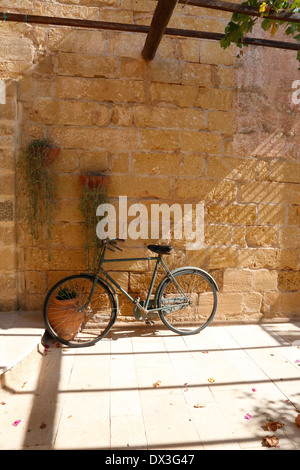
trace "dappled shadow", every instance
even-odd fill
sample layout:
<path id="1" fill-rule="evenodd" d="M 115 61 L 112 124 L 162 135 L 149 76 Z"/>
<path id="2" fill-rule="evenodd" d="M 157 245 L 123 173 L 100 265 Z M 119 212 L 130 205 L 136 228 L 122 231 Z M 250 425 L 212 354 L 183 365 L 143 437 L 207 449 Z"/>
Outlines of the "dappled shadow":
<path id="1" fill-rule="evenodd" d="M 276 324 L 254 326 L 253 335 L 246 326 L 209 327 L 195 338 L 186 338 L 173 334 L 166 335 L 158 329 L 149 335 L 146 327 L 137 327 L 119 326 L 111 336 L 88 348 L 68 348 L 49 339 L 45 343 L 46 348 L 36 375 L 36 388 L 9 389 L 14 398 L 32 396 L 32 402 L 21 447 L 25 449 L 96 449 L 103 450 L 158 449 L 255 449 L 261 447 L 262 438 L 269 434 L 264 427 L 266 420 L 281 421 L 284 425 L 277 433 L 282 449 L 300 448 L 300 435 L 294 421 L 300 407 L 298 392 L 300 369 L 294 360 L 297 347 L 292 346 L 299 333 L 299 324 Z M 246 413 L 250 413 L 251 421 L 245 419 Z M 215 378 L 208 382 L 210 376 Z"/>
<path id="2" fill-rule="evenodd" d="M 136 66 L 134 79 L 116 77 L 109 67 L 101 71 L 105 76 L 97 77 L 91 60 L 90 69 L 77 67 L 76 76 L 72 75 L 70 60 L 84 60 L 83 43 L 92 48 L 99 65 L 111 35 L 93 31 L 92 36 L 102 41 L 81 42 L 72 37 L 71 30 L 60 28 L 57 40 L 52 30 L 46 33 L 42 26 L 39 30 L 43 38 L 34 65 L 29 56 L 24 76 L 19 81 L 18 94 L 19 128 L 21 132 L 21 145 L 44 132 L 62 147 L 62 159 L 54 164 L 54 171 L 58 174 L 60 195 L 53 240 L 53 265 L 47 261 L 45 241 L 38 247 L 32 247 L 32 256 L 27 255 L 28 241 L 23 225 L 19 223 L 18 245 L 26 275 L 26 283 L 24 274 L 24 304 L 41 304 L 44 297 L 43 290 L 48 289 L 60 276 L 81 268 L 81 246 L 77 233 L 80 220 L 77 209 L 80 188 L 77 179 L 80 170 L 92 163 L 102 170 L 109 168 L 113 173 L 112 195 L 116 198 L 134 177 L 146 184 L 131 187 L 131 202 L 136 201 L 137 189 L 149 202 L 149 197 L 157 197 L 154 183 L 156 179 L 148 168 L 138 170 L 136 152 L 146 151 L 138 143 L 147 144 L 145 137 L 151 134 L 157 123 L 138 126 L 138 114 L 132 130 L 127 127 L 142 100 L 146 99 L 154 109 L 180 109 L 180 84 L 169 86 L 169 93 L 158 95 L 159 85 L 166 87 L 165 77 L 159 77 L 166 65 L 172 65 L 170 58 L 160 60 L 157 70 L 152 71 L 153 83 L 137 68 L 139 58 L 133 47 L 131 61 L 118 58 L 118 70 L 125 74 L 130 62 Z M 228 268 L 296 270 L 297 266 L 291 247 L 278 244 L 279 224 L 287 223 L 289 207 L 299 202 L 282 160 L 275 166 L 270 159 L 285 158 L 288 151 L 295 160 L 298 124 L 293 123 L 288 130 L 291 134 L 287 147 L 283 147 L 288 126 L 280 127 L 282 114 L 278 112 L 272 126 L 266 127 L 263 103 L 267 100 L 268 113 L 273 113 L 277 87 L 273 85 L 273 99 L 261 89 L 249 90 L 244 82 L 234 114 L 237 131 L 232 155 L 228 149 L 234 136 L 222 133 L 222 124 L 214 128 L 212 135 L 220 137 L 223 147 L 227 147 L 227 157 L 207 153 L 204 139 L 208 137 L 206 129 L 199 131 L 172 127 L 163 134 L 180 134 L 181 139 L 203 137 L 202 145 L 189 154 L 195 159 L 201 153 L 196 176 L 190 171 L 185 149 L 169 150 L 163 139 L 146 150 L 155 159 L 159 156 L 158 172 L 162 182 L 168 179 L 181 201 L 206 202 L 206 248 L 190 255 L 202 267 L 216 270 L 222 283 L 223 272 Z M 145 330 L 116 325 L 102 344 L 86 350 L 74 350 L 52 346 L 42 362 L 36 390 L 32 393 L 22 389 L 19 394 L 33 393 L 33 401 L 22 448 L 55 448 L 58 433 L 66 433 L 65 447 L 71 446 L 75 437 L 92 426 L 84 414 L 89 413 L 91 421 L 99 411 L 104 413 L 104 433 L 91 448 L 115 448 L 110 422 L 111 394 L 144 393 L 181 394 L 188 388 L 190 392 L 220 390 L 217 412 L 225 411 L 224 430 L 220 438 L 205 435 L 203 431 L 213 416 L 216 431 L 220 425 L 214 414 L 208 413 L 194 424 L 199 440 L 181 439 L 183 419 L 181 407 L 176 424 L 178 432 L 170 443 L 149 440 L 142 448 L 193 448 L 199 445 L 222 447 L 233 443 L 243 446 L 257 445 L 257 437 L 239 436 L 240 427 L 229 419 L 225 409 L 228 403 L 228 394 L 222 395 L 222 387 L 233 389 L 250 386 L 251 380 L 218 380 L 208 385 L 209 369 L 201 370 L 201 381 L 198 364 L 195 372 L 197 379 L 185 387 L 172 377 L 167 385 L 163 382 L 154 391 L 150 377 L 147 385 L 136 382 L 129 373 L 135 371 L 134 360 L 143 358 L 138 367 L 146 375 L 146 368 L 160 369 L 155 357 L 165 361 L 173 373 L 176 359 L 183 356 L 187 367 L 195 361 L 193 354 L 205 352 L 206 365 L 213 370 L 210 356 L 220 355 L 220 362 L 224 361 L 224 353 L 275 351 L 300 339 L 297 331 L 287 332 L 262 326 L 276 341 L 273 345 L 239 345 L 220 348 L 216 346 L 201 348 L 189 346 L 183 351 L 174 344 L 171 350 L 147 348 L 147 341 L 161 338 L 164 342 L 175 337 L 156 325 Z M 264 395 L 264 403 L 258 406 L 252 396 L 253 412 L 258 415 L 258 427 L 263 425 L 263 409 L 275 416 L 277 403 L 291 420 L 292 412 L 285 407 L 282 399 L 274 402 Z M 20 39 L 29 54 L 37 40 L 34 27 L 17 27 L 28 37 Z M 281 375 L 265 375 L 255 383 L 262 386 L 271 382 L 275 388 L 283 383 Z M 112 384 L 109 373 L 111 364 L 124 359 L 117 382 Z M 252 73 L 268 82 L 277 66 L 269 63 L 267 73 L 257 74 L 257 67 L 251 64 Z M 144 350 L 122 348 L 136 337 L 146 340 Z M 223 81 L 228 67 L 221 65 L 219 70 L 213 66 L 215 77 L 221 86 L 230 86 Z M 274 296 L 267 301 L 264 297 L 266 313 L 281 312 Z M 171 413 L 163 420 L 158 413 L 156 426 L 164 428 L 166 438 Z M 170 176 L 170 150 L 178 163 L 177 176 Z M 66 253 L 72 236 L 75 247 L 66 267 Z M 240 304 L 238 313 L 260 314 L 259 308 L 249 310 Z M 300 376 L 283 378 L 285 384 L 296 384 Z M 168 192 L 168 185 L 159 185 L 166 199 L 174 195 Z M 75 405 L 70 404 L 67 413 L 64 407 L 74 395 L 79 395 Z M 260 110 L 260 119 L 250 119 L 246 102 L 253 114 Z M 193 106 L 199 97 L 199 88 L 192 83 L 187 86 L 196 91 Z M 272 228 L 276 236 L 275 246 L 267 240 Z M 101 430 L 100 418 L 93 429 L 95 437 Z M 22 201 L 18 198 L 18 216 L 22 219 Z M 221 313 L 225 318 L 232 313 L 231 305 Z M 262 67 L 265 61 L 258 61 L 256 52 L 251 59 Z M 253 165 L 250 155 L 257 156 L 259 165 Z M 246 395 L 233 400 L 241 406 Z M 285 391 L 291 402 L 297 400 L 296 396 Z M 187 414 L 183 417 L 194 423 L 194 415 Z M 77 429 L 67 427 L 73 419 L 77 424 Z M 81 368 L 73 369 L 75 361 L 82 361 Z M 122 89 L 128 93 L 120 105 Z M 150 434 L 151 424 L 150 417 L 145 430 Z M 235 432 L 235 439 L 228 438 L 228 432 Z M 95 370 L 88 375 L 91 360 Z M 86 113 L 78 112 L 83 102 Z M 261 232 L 254 232 L 253 226 L 260 226 Z M 84 449 L 79 436 L 77 446 Z M 250 125 L 255 126 L 255 139 Z M 129 449 L 125 444 L 116 448 Z M 164 408 L 171 406 L 168 399 Z M 254 96 L 257 101 L 249 103 Z M 101 401 L 105 395 L 105 406 Z"/>

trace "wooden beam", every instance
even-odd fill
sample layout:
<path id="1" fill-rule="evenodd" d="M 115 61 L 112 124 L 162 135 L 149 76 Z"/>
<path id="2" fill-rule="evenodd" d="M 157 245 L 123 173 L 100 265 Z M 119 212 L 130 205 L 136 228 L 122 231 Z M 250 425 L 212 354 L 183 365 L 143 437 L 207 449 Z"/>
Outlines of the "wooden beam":
<path id="1" fill-rule="evenodd" d="M 15 22 L 33 24 L 53 25 L 92 29 L 98 29 L 129 32 L 142 33 L 148 34 L 150 26 L 128 24 L 88 20 L 68 18 L 64 18 L 18 14 L 0 12 L 0 21 Z M 165 34 L 173 36 L 195 38 L 205 39 L 219 41 L 225 36 L 225 34 L 192 30 L 186 30 L 174 28 L 165 28 Z M 276 41 L 257 38 L 249 38 L 245 37 L 242 43 L 252 45 L 285 49 L 290 50 L 300 50 L 300 44 L 280 41 Z"/>
<path id="2" fill-rule="evenodd" d="M 235 13 L 239 13 L 251 16 L 262 17 L 258 7 L 254 7 L 246 5 L 235 3 L 219 0 L 179 0 L 179 3 L 206 8 Z M 300 23 L 300 13 L 291 13 L 283 11 L 279 12 L 272 11 L 268 13 L 268 18 L 271 19 L 296 23 Z"/>
<path id="3" fill-rule="evenodd" d="M 282 49 L 300 51 L 300 43 L 295 43 L 279 41 L 248 37 L 243 38 L 243 44 L 249 45 L 262 46 L 272 48 L 277 48 Z M 167 35 L 195 38 L 214 40 L 219 41 L 226 36 L 225 34 L 209 32 L 200 31 L 192 30 L 181 30 L 169 28 L 166 28 L 165 33 Z"/>
<path id="4" fill-rule="evenodd" d="M 152 20 L 142 53 L 142 56 L 144 60 L 148 61 L 153 59 L 173 12 L 179 0 L 158 0 L 156 8 L 154 12 Z"/>
<path id="5" fill-rule="evenodd" d="M 33 24 L 55 25 L 62 26 L 75 27 L 91 29 L 99 29 L 108 30 L 129 32 L 148 33 L 149 29 L 149 26 L 130 24 L 99 21 L 87 20 L 83 19 L 69 18 L 65 18 L 45 16 L 30 15 L 10 13 L 6 13 L 0 12 L 0 20 L 8 22 L 15 22 Z"/>

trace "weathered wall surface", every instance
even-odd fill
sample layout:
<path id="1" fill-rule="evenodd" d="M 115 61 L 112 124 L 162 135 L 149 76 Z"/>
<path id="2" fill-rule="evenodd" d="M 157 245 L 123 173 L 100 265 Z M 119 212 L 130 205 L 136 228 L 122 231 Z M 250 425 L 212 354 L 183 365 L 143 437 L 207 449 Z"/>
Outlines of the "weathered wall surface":
<path id="1" fill-rule="evenodd" d="M 176 250 L 169 264 L 192 264 L 210 271 L 220 286 L 218 319 L 252 319 L 299 316 L 300 287 L 299 264 L 300 165 L 299 160 L 299 124 L 300 106 L 292 103 L 292 82 L 300 78 L 295 53 L 261 48 L 247 48 L 242 59 L 236 59 L 234 49 L 223 51 L 216 42 L 165 36 L 153 61 L 146 64 L 140 56 L 146 35 L 128 33 L 2 23 L 0 27 L 0 77 L 10 84 L 6 105 L 0 105 L 1 132 L 0 141 L 1 170 L 0 209 L 1 248 L 0 281 L 6 295 L 1 297 L 1 308 L 41 309 L 45 293 L 60 278 L 83 269 L 81 217 L 78 207 L 81 190 L 79 175 L 82 170 L 106 170 L 110 175 L 109 195 L 115 203 L 119 195 L 126 195 L 129 203 L 140 202 L 149 207 L 152 202 L 205 204 L 205 246 L 197 251 L 185 251 L 183 241 L 173 240 Z M 46 239 L 35 245 L 28 236 L 24 222 L 24 202 L 14 182 L 18 152 L 33 139 L 46 137 L 61 147 L 61 154 L 52 166 L 58 185 L 58 200 L 52 244 L 52 257 L 49 263 Z M 80 0 L 39 2 L 20 0 L 16 12 L 149 24 L 156 2 L 145 0 Z M 169 26 L 223 32 L 230 15 L 194 7 L 178 5 Z M 150 267 L 146 262 L 124 263 L 112 266 L 117 279 L 133 293 L 142 293 L 147 288 L 150 278 Z M 146 255 L 147 240 L 128 240 L 126 256 Z M 132 307 L 120 298 L 122 315 L 131 315 Z M 0 10 L 13 11 L 7 1 L 1 0 Z"/>

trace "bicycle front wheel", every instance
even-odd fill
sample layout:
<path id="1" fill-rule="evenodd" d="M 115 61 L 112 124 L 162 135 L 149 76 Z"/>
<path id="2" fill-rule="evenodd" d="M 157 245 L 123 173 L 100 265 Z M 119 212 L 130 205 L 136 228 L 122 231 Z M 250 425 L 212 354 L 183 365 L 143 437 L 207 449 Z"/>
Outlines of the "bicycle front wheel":
<path id="1" fill-rule="evenodd" d="M 107 334 L 114 322 L 117 314 L 117 305 L 114 296 L 106 284 L 100 278 L 95 286 L 93 296 L 88 304 L 88 300 L 94 283 L 93 277 L 83 274 L 71 276 L 63 279 L 53 286 L 47 295 L 44 303 L 43 314 L 44 322 L 47 330 L 53 338 L 62 343 L 72 347 L 80 347 L 92 345 L 101 339 Z"/>
<path id="2" fill-rule="evenodd" d="M 157 301 L 157 307 L 160 308 L 159 313 L 161 319 L 166 326 L 176 333 L 183 335 L 189 335 L 198 333 L 206 327 L 213 320 L 217 307 L 217 289 L 214 283 L 206 273 L 196 268 L 189 268 L 180 270 L 168 277 L 162 285 L 158 294 Z"/>

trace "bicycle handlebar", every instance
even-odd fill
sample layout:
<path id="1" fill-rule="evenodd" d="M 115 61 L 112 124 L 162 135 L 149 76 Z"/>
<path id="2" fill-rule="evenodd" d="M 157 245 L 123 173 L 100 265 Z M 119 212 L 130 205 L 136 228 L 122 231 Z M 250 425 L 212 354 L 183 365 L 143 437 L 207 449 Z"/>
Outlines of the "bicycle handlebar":
<path id="1" fill-rule="evenodd" d="M 123 242 L 126 240 L 118 238 L 112 239 L 106 238 L 108 239 L 103 240 L 103 243 L 106 245 L 113 245 L 113 247 L 109 246 L 107 246 L 107 250 L 108 249 L 111 251 L 115 251 L 115 249 L 120 250 L 118 251 L 123 251 L 122 249 L 117 246 L 117 244 L 119 241 Z"/>

